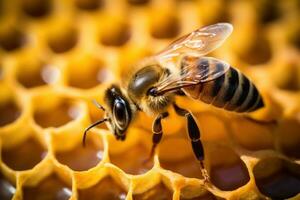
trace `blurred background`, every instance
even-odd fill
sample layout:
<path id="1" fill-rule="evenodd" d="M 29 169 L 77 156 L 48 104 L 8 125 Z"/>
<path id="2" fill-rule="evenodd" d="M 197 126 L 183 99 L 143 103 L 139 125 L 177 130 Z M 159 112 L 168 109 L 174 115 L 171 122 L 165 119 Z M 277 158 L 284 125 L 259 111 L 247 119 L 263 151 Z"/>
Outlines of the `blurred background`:
<path id="1" fill-rule="evenodd" d="M 300 198 L 300 22 L 300 0 L 74 0 L 0 0 L 0 199 L 127 199 L 164 199 L 275 199 Z M 185 130 L 185 120 L 176 116 L 172 110 L 169 119 L 163 122 L 165 136 L 155 157 L 149 164 L 143 164 L 151 148 L 151 127 L 153 118 L 141 113 L 135 124 L 130 128 L 125 142 L 116 141 L 103 124 L 92 132 L 86 148 L 81 147 L 82 132 L 89 124 L 103 118 L 103 112 L 90 103 L 93 98 L 103 104 L 103 93 L 107 86 L 129 75 L 130 70 L 138 61 L 159 51 L 178 37 L 201 27 L 219 22 L 230 22 L 235 29 L 224 45 L 209 55 L 226 61 L 246 74 L 257 86 L 264 98 L 266 107 L 250 115 L 257 120 L 277 120 L 277 125 L 258 124 L 238 116 L 186 98 L 178 98 L 178 104 L 194 112 L 201 130 L 207 158 L 205 164 L 210 174 L 214 188 L 203 187 L 199 166 L 193 155 Z"/>

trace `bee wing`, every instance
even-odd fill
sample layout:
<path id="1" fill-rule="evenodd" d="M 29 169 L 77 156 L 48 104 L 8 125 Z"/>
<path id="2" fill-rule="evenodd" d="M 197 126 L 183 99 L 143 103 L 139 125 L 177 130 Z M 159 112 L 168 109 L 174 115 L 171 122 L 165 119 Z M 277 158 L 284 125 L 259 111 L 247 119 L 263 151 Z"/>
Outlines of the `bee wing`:
<path id="1" fill-rule="evenodd" d="M 183 53 L 190 52 L 195 52 L 199 55 L 204 55 L 212 51 L 220 46 L 231 33 L 234 27 L 229 23 L 218 23 L 213 25 L 207 26 L 196 30 L 180 38 L 172 43 L 165 49 L 157 54 L 156 57 L 159 59 L 163 59 L 177 56 Z"/>
<path id="2" fill-rule="evenodd" d="M 158 95 L 173 91 L 179 90 L 179 89 L 187 87 L 214 80 L 225 74 L 231 66 L 227 62 L 219 60 L 215 58 L 209 57 L 199 57 L 196 62 L 188 62 L 184 64 L 181 70 L 180 74 L 173 74 L 167 77 L 161 81 L 156 85 L 157 93 Z"/>

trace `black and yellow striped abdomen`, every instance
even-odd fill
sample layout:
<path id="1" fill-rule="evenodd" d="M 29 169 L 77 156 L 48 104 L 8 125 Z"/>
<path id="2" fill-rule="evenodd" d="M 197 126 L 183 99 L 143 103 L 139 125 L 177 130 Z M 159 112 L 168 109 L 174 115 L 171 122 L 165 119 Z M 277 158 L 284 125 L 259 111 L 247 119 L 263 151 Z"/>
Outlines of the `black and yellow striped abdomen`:
<path id="1" fill-rule="evenodd" d="M 197 85 L 186 88 L 184 90 L 186 94 L 194 99 L 200 100 L 206 103 L 211 104 L 217 107 L 225 109 L 230 111 L 241 112 L 251 112 L 256 110 L 264 106 L 263 100 L 259 92 L 254 84 L 243 74 L 238 70 L 232 67 L 230 67 L 224 74 L 217 78 L 213 80 L 205 82 L 200 83 Z M 200 71 L 204 67 L 210 67 L 208 62 L 203 62 L 203 59 L 202 62 L 198 62 L 198 65 L 203 65 L 198 67 Z"/>

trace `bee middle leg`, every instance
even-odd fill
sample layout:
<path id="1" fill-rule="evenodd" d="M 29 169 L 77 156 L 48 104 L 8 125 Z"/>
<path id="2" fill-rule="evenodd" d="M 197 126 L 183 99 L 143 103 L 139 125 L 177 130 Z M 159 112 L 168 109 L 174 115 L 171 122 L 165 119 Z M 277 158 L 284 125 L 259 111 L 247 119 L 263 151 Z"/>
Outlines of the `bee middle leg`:
<path id="1" fill-rule="evenodd" d="M 148 158 L 145 162 L 146 162 L 150 161 L 153 157 L 155 152 L 155 150 L 158 144 L 160 143 L 163 133 L 161 122 L 162 119 L 168 117 L 169 113 L 168 112 L 164 112 L 164 113 L 159 114 L 154 121 L 152 127 L 153 136 L 152 137 L 152 146 L 150 154 Z"/>
<path id="2" fill-rule="evenodd" d="M 173 106 L 175 110 L 175 111 L 178 115 L 183 116 L 186 118 L 187 122 L 187 127 L 189 136 L 194 154 L 199 162 L 200 162 L 201 172 L 205 182 L 210 182 L 208 173 L 205 168 L 204 165 L 204 150 L 203 145 L 200 139 L 200 131 L 196 122 L 191 112 L 189 112 L 189 111 L 179 107 L 178 105 L 174 103 Z"/>

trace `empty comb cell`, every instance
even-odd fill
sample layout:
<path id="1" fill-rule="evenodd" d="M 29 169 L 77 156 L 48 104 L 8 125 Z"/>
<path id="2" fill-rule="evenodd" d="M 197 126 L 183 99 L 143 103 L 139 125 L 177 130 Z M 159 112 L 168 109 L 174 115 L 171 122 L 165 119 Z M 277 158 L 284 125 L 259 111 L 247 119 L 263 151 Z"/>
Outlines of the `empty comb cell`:
<path id="1" fill-rule="evenodd" d="M 130 38 L 131 37 L 131 33 L 129 24 L 122 17 L 118 16 L 107 16 L 107 17 L 106 21 L 100 24 L 99 25 L 99 40 L 102 45 L 109 46 L 114 46 L 116 47 L 125 45 Z"/>
<path id="2" fill-rule="evenodd" d="M 285 199 L 290 198 L 300 193 L 300 177 L 299 175 L 300 165 L 278 158 L 274 157 L 268 157 L 258 162 L 255 166 L 253 170 L 254 175 L 257 186 L 261 193 L 270 198 L 275 199 Z"/>
<path id="3" fill-rule="evenodd" d="M 220 189 L 227 191 L 234 190 L 248 183 L 250 179 L 246 165 L 244 163 L 233 150 L 227 147 L 218 146 L 209 153 L 210 159 L 210 174 L 212 183 Z"/>
<path id="4" fill-rule="evenodd" d="M 64 151 L 61 150 L 56 152 L 55 155 L 56 159 L 62 164 L 66 165 L 75 171 L 85 171 L 90 169 L 94 167 L 99 163 L 100 163 L 103 158 L 103 145 L 100 138 L 92 136 L 88 137 L 86 142 L 86 146 L 84 148 L 81 142 L 72 148 L 72 149 Z"/>
<path id="5" fill-rule="evenodd" d="M 13 147 L 8 149 L 2 149 L 2 161 L 9 167 L 14 170 L 18 171 L 25 170 L 29 170 L 36 166 L 46 155 L 47 154 L 47 150 L 45 148 L 34 136 L 30 136 L 30 137 Z M 30 157 L 26 156 L 30 155 Z"/>
<path id="6" fill-rule="evenodd" d="M 162 183 L 157 184 L 156 186 L 141 194 L 133 195 L 133 200 L 149 200 L 154 199 L 165 200 L 172 199 L 173 194 L 172 193 L 164 184 L 164 183 L 160 182 Z"/>
<path id="7" fill-rule="evenodd" d="M 76 46 L 78 39 L 78 30 L 73 26 L 67 22 L 63 22 L 58 24 L 53 25 L 49 31 L 48 36 L 48 45 L 51 50 L 55 53 L 62 53 L 70 51 L 72 48 Z"/>
<path id="8" fill-rule="evenodd" d="M 299 199 L 300 191 L 300 150 L 300 92 L 299 25 L 300 7 L 299 0 L 228 1 L 222 0 L 170 0 L 166 1 L 148 0 L 0 0 L 0 199 L 6 200 L 71 200 L 178 200 L 295 199 Z M 183 83 L 181 77 L 186 73 L 180 73 L 183 57 L 189 70 L 196 66 L 196 55 L 208 57 L 212 56 L 230 64 L 232 70 L 219 71 L 220 64 L 210 69 L 208 78 L 204 76 L 205 88 L 193 81 L 194 73 Z M 127 84 L 134 80 L 160 81 L 167 77 L 172 81 L 177 72 L 178 80 L 174 84 L 161 84 L 168 90 L 156 95 L 170 96 L 167 102 L 162 97 L 154 104 L 155 89 L 145 87 L 147 97 L 154 95 L 152 99 L 136 100 Z M 255 111 L 241 114 L 225 110 L 246 100 L 250 110 L 261 103 L 256 97 L 259 92 L 265 106 Z M 217 101 L 224 97 L 224 109 L 190 98 L 191 93 L 203 100 L 213 100 L 213 95 L 209 96 L 209 91 L 218 96 Z M 133 73 L 143 67 L 153 68 L 155 73 L 146 72 L 143 80 Z M 239 69 L 257 89 L 257 94 L 247 82 L 232 69 Z M 225 39 L 232 27 L 221 22 L 230 22 L 233 27 L 232 33 L 220 48 L 220 38 Z M 96 125 L 87 134 L 85 147 L 83 143 L 83 137 L 86 129 L 92 124 Z M 192 116 L 177 108 L 177 113 L 172 105 L 173 99 L 179 107 L 190 111 Z M 147 101 L 152 102 L 151 113 L 143 112 Z M 191 83 L 198 85 L 182 91 L 177 89 Z M 152 145 L 158 143 L 152 157 L 150 157 Z M 191 33 L 186 42 L 179 37 Z M 160 128 L 158 115 L 167 111 L 162 116 Z M 196 88 L 206 92 L 191 91 Z M 203 166 L 210 178 L 206 180 L 206 174 Z M 214 25 L 203 29 L 199 29 L 208 25 Z"/>
<path id="9" fill-rule="evenodd" d="M 70 187 L 65 183 L 55 174 L 52 174 L 42 180 L 39 184 L 33 187 L 23 187 L 23 199 L 26 200 L 35 200 L 44 199 L 63 200 L 68 200 L 71 196 L 72 195 L 72 191 Z"/>
<path id="10" fill-rule="evenodd" d="M 22 3 L 21 7 L 22 7 L 24 13 L 31 17 L 36 18 L 47 16 L 51 12 L 53 5 L 54 1 L 52 0 L 23 0 Z"/>
<path id="11" fill-rule="evenodd" d="M 112 80 L 113 78 L 113 74 L 111 70 L 107 67 L 97 58 L 88 55 L 77 58 L 73 60 L 75 61 L 70 62 L 67 69 L 68 73 L 68 84 L 72 87 L 83 89 L 89 89 Z M 84 66 L 86 67 L 81 67 Z"/>
<path id="12" fill-rule="evenodd" d="M 38 59 L 34 58 L 29 58 L 31 59 L 26 59 L 19 64 L 16 71 L 16 77 L 18 82 L 24 87 L 28 89 L 35 88 L 41 86 L 43 86 L 54 83 L 58 80 L 60 73 L 59 69 Z"/>
<path id="13" fill-rule="evenodd" d="M 189 141 L 188 138 L 173 138 L 169 137 L 171 138 L 165 138 L 159 148 L 160 165 L 164 169 L 170 170 L 177 173 L 189 178 L 201 178 L 200 165 L 196 158 L 193 154 L 191 146 Z M 185 136 L 185 133 L 184 129 L 182 132 L 183 132 Z M 175 148 L 168 148 L 170 147 L 177 147 Z"/>
<path id="14" fill-rule="evenodd" d="M 64 125 L 71 121 L 76 119 L 78 116 L 80 111 L 78 107 L 68 99 L 61 98 L 57 98 L 56 101 L 52 107 L 53 108 L 37 108 L 34 112 L 34 119 L 36 123 L 40 126 L 44 128 L 53 127 L 59 127 Z"/>
<path id="15" fill-rule="evenodd" d="M 94 200 L 98 199 L 105 200 L 125 200 L 126 198 L 126 191 L 117 183 L 110 177 L 105 177 L 105 178 L 101 180 L 95 185 L 89 188 L 83 189 L 78 191 L 78 199 L 81 200 Z"/>
<path id="16" fill-rule="evenodd" d="M 89 11 L 94 11 L 100 8 L 104 5 L 105 1 L 103 0 L 75 0 L 75 4 L 79 9 Z"/>
<path id="17" fill-rule="evenodd" d="M 0 47 L 4 50 L 9 52 L 10 51 L 18 50 L 19 49 L 26 44 L 26 36 L 24 32 L 14 25 L 5 25 L 5 24 L 1 26 L 0 31 Z"/>
<path id="18" fill-rule="evenodd" d="M 148 161 L 150 153 L 150 148 L 148 148 L 143 144 L 140 143 L 133 146 L 127 150 L 121 153 L 117 154 L 110 154 L 110 159 L 112 164 L 116 165 L 116 166 L 124 171 L 129 174 L 133 174 L 134 175 L 146 173 L 148 171 L 153 167 L 153 157 L 152 159 Z M 126 157 L 124 157 L 124 154 L 126 154 Z"/>
<path id="19" fill-rule="evenodd" d="M 0 127 L 2 127 L 10 124 L 17 120 L 21 114 L 21 109 L 16 103 L 14 100 L 10 99 L 10 100 L 4 102 L 0 102 L 0 114 L 1 112 L 0 119 Z"/>

